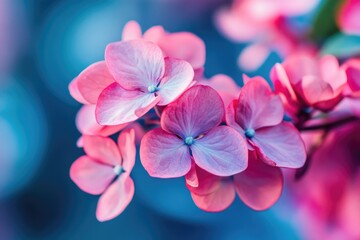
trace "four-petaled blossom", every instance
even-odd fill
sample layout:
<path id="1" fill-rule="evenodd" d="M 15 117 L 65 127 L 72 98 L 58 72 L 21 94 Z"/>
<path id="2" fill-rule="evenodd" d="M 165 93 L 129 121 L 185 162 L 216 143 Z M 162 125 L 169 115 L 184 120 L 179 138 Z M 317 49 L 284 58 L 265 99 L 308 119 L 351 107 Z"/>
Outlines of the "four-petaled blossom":
<path id="1" fill-rule="evenodd" d="M 207 86 L 198 85 L 190 88 L 184 93 L 174 102 L 166 107 L 161 116 L 161 127 L 153 130 L 149 132 L 143 137 L 140 148 L 140 158 L 144 167 L 151 176 L 165 178 L 178 177 L 183 176 L 188 173 L 192 165 L 192 160 L 201 168 L 213 174 L 220 176 L 229 176 L 240 172 L 246 169 L 248 159 L 246 145 L 245 141 L 242 136 L 233 129 L 227 126 L 219 126 L 224 116 L 224 105 L 221 98 L 215 90 Z"/>
<path id="2" fill-rule="evenodd" d="M 157 105 L 163 106 L 168 104 L 176 99 L 189 85 L 192 81 L 194 76 L 194 72 L 190 64 L 185 61 L 171 58 L 164 58 L 162 51 L 156 44 L 139 39 L 112 43 L 107 46 L 105 56 L 105 60 L 109 71 L 116 81 L 102 91 L 98 99 L 96 106 L 96 118 L 100 125 L 118 125 L 136 120 Z"/>
<path id="3" fill-rule="evenodd" d="M 340 67 L 337 59 L 331 55 L 327 55 L 317 60 L 316 57 L 309 54 L 299 53 L 289 57 L 281 64 L 276 64 L 271 71 L 271 80 L 273 81 L 275 88 L 275 92 L 279 94 L 282 98 L 287 114 L 296 121 L 300 113 L 310 107 L 313 107 L 323 111 L 328 111 L 332 109 L 342 100 L 342 92 L 346 84 L 346 75 L 344 70 Z"/>
<path id="4" fill-rule="evenodd" d="M 136 152 L 134 130 L 124 130 L 118 137 L 118 147 L 115 142 L 109 138 L 98 136 L 83 136 L 85 155 L 80 157 L 72 164 L 70 171 L 70 177 L 77 185 L 81 189 L 87 193 L 97 195 L 102 194 L 97 204 L 96 216 L 99 221 L 106 221 L 114 218 L 124 211 L 133 198 L 134 192 L 134 185 L 133 181 L 130 177 L 130 173 L 134 165 Z"/>
<path id="5" fill-rule="evenodd" d="M 272 93 L 271 89 L 265 80 L 260 77 L 256 77 L 247 81 L 247 82 L 241 90 L 238 100 L 233 101 L 228 107 L 226 116 L 227 124 L 237 130 L 243 136 L 247 139 L 249 150 L 255 150 L 258 156 L 268 164 L 280 167 L 297 168 L 301 167 L 304 163 L 306 159 L 306 154 L 304 144 L 298 131 L 292 124 L 283 121 L 284 109 L 280 97 Z"/>
<path id="6" fill-rule="evenodd" d="M 187 186 L 191 193 L 192 199 L 199 208 L 206 211 L 215 212 L 221 211 L 230 206 L 234 199 L 236 192 L 239 197 L 246 205 L 255 210 L 264 210 L 272 206 L 277 201 L 281 194 L 283 186 L 283 176 L 280 168 L 267 165 L 258 159 L 255 152 L 249 152 L 249 164 L 246 170 L 233 176 L 233 178 L 227 177 L 220 177 L 209 173 L 198 167 L 193 167 L 191 170 L 191 175 L 195 176 L 197 184 L 193 184 L 194 181 L 189 181 L 187 178 Z"/>

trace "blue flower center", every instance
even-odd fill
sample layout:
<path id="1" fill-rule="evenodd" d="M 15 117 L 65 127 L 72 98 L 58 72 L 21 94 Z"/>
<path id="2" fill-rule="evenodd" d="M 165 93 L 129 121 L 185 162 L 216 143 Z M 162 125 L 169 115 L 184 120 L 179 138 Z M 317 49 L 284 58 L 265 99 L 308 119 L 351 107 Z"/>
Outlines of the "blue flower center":
<path id="1" fill-rule="evenodd" d="M 184 141 L 186 145 L 190 146 L 191 145 L 194 143 L 194 138 L 190 136 L 191 137 L 186 137 Z"/>
<path id="2" fill-rule="evenodd" d="M 151 93 L 153 93 L 157 91 L 158 89 L 156 86 L 152 85 L 150 86 L 148 86 L 148 91 Z"/>
<path id="3" fill-rule="evenodd" d="M 123 166 L 117 165 L 116 166 L 115 165 L 113 169 L 116 175 L 120 175 L 123 171 L 124 173 L 124 169 L 121 167 Z"/>
<path id="4" fill-rule="evenodd" d="M 250 128 L 245 131 L 245 135 L 246 137 L 251 139 L 252 138 L 255 136 L 255 130 L 251 128 Z"/>

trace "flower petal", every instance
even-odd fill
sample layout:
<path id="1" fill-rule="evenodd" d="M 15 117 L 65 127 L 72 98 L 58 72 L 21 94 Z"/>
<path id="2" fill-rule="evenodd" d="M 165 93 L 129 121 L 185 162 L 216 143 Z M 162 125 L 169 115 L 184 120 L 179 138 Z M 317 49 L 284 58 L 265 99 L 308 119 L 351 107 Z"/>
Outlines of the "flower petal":
<path id="1" fill-rule="evenodd" d="M 112 43 L 107 46 L 105 53 L 105 60 L 109 70 L 119 84 L 124 88 L 130 90 L 137 90 L 148 91 L 148 86 L 157 86 L 164 74 L 165 68 L 164 58 L 161 49 L 156 44 L 139 39 Z"/>
<path id="2" fill-rule="evenodd" d="M 301 85 L 303 90 L 302 93 L 304 97 L 304 99 L 309 103 L 307 104 L 313 105 L 319 102 L 324 101 L 331 100 L 329 99 L 334 98 L 334 92 L 330 84 L 314 76 L 304 76 L 302 80 Z"/>
<path id="3" fill-rule="evenodd" d="M 191 167 L 191 159 L 188 147 L 184 143 L 183 141 L 174 135 L 168 133 L 161 129 L 157 128 L 145 134 L 141 142 L 140 149 L 140 156 L 141 162 L 145 169 L 146 169 L 150 176 L 154 177 L 165 178 L 173 178 L 183 176 L 188 173 Z"/>
<path id="4" fill-rule="evenodd" d="M 122 166 L 126 172 L 131 172 L 132 169 L 135 163 L 136 154 L 135 137 L 135 130 L 133 129 L 127 129 L 123 131 L 119 134 L 118 141 L 118 146 L 120 150 L 122 158 Z"/>
<path id="5" fill-rule="evenodd" d="M 197 85 L 190 88 L 186 91 L 175 101 L 166 107 L 161 118 L 161 125 L 164 130 L 176 134 L 184 139 L 189 136 L 196 137 L 208 131 L 221 123 L 224 115 L 224 106 L 221 98 L 217 92 L 209 86 Z"/>
<path id="6" fill-rule="evenodd" d="M 191 66 L 195 69 L 203 67 L 205 63 L 205 59 L 206 51 L 204 42 L 200 38 L 193 34 L 188 32 L 177 32 L 179 33 L 174 33 L 163 35 L 163 37 L 159 39 L 157 43 L 164 52 L 165 52 L 166 56 L 173 58 L 184 60 L 191 64 Z"/>
<path id="7" fill-rule="evenodd" d="M 96 108 L 96 118 L 99 124 L 104 125 L 115 125 L 127 123 L 136 120 L 150 110 L 149 106 L 153 107 L 159 99 L 154 96 L 154 94 L 146 93 L 136 90 L 132 91 L 127 90 L 123 88 L 117 83 L 113 83 L 102 92 L 99 98 Z"/>
<path id="8" fill-rule="evenodd" d="M 253 143 L 256 145 L 256 149 L 262 159 L 270 165 L 274 165 L 279 167 L 298 168 L 303 166 L 305 162 L 306 158 L 306 153 L 304 144 L 298 131 L 292 124 L 285 122 L 275 126 L 263 128 L 258 130 L 255 135 L 252 139 Z"/>
<path id="9" fill-rule="evenodd" d="M 282 121 L 284 113 L 283 105 L 279 96 L 273 94 L 269 86 L 265 80 L 259 77 L 256 77 L 245 84 L 240 93 L 235 115 L 236 122 L 244 129 L 251 128 L 255 130 L 262 127 L 268 126 L 272 126 L 278 124 Z"/>
<path id="10" fill-rule="evenodd" d="M 96 104 L 97 101 L 100 94 L 106 87 L 115 82 L 114 78 L 110 73 L 106 65 L 105 61 L 101 61 L 91 65 L 81 72 L 77 78 L 79 91 L 86 101 L 92 104 Z"/>
<path id="11" fill-rule="evenodd" d="M 346 72 L 348 85 L 349 85 L 350 89 L 355 92 L 360 91 L 360 59 L 351 59 L 344 64 L 344 68 Z"/>
<path id="12" fill-rule="evenodd" d="M 128 123 L 112 126 L 103 126 L 98 124 L 95 117 L 95 110 L 96 106 L 94 105 L 84 105 L 79 111 L 76 117 L 76 125 L 79 131 L 84 135 L 93 135 L 108 136 L 113 134 L 128 126 Z"/>
<path id="13" fill-rule="evenodd" d="M 240 198 L 246 205 L 255 210 L 264 210 L 270 208 L 279 198 L 281 194 L 283 186 L 283 176 L 281 171 L 279 168 L 268 165 L 255 157 L 249 157 L 249 164 L 248 168 L 244 171 L 234 176 L 234 182 L 236 191 Z M 254 155 L 253 153 L 248 156 Z"/>
<path id="14" fill-rule="evenodd" d="M 158 88 L 158 93 L 161 98 L 159 105 L 166 105 L 173 101 L 186 90 L 186 89 L 192 81 L 194 77 L 194 72 L 190 64 L 184 61 L 170 58 L 165 58 L 165 67 L 166 65 L 165 71 L 164 78 L 162 79 Z"/>
<path id="15" fill-rule="evenodd" d="M 84 137 L 83 135 L 84 146 L 84 150 L 88 156 L 102 163 L 107 164 L 111 166 L 115 166 L 121 163 L 121 156 L 118 148 L 114 141 L 110 138 L 98 136 L 93 136 L 85 135 Z"/>
<path id="16" fill-rule="evenodd" d="M 69 89 L 70 94 L 74 99 L 80 103 L 85 104 L 89 104 L 89 102 L 85 100 L 83 96 L 81 94 L 78 87 L 78 79 L 76 78 L 72 80 L 68 87 Z"/>
<path id="17" fill-rule="evenodd" d="M 192 160 L 191 170 L 190 168 L 190 170 L 185 176 L 186 184 L 192 187 L 198 187 L 199 185 L 199 181 L 197 176 L 196 165 Z"/>
<path id="18" fill-rule="evenodd" d="M 142 37 L 142 31 L 140 26 L 138 22 L 134 21 L 130 21 L 128 22 L 127 22 L 123 29 L 122 34 L 122 41 L 133 40 L 133 39 L 137 39 Z"/>
<path id="19" fill-rule="evenodd" d="M 244 49 L 243 49 L 238 58 L 238 63 L 239 67 L 247 71 L 254 71 L 261 67 L 269 56 L 271 52 L 271 49 L 263 44 L 260 43 L 258 44 L 255 43 L 248 46 Z M 257 57 L 252 57 L 255 56 Z"/>
<path id="20" fill-rule="evenodd" d="M 192 186 L 188 184 L 186 185 L 191 193 L 191 196 L 195 204 L 201 209 L 205 211 L 213 212 L 217 212 L 222 211 L 229 207 L 235 198 L 235 192 L 233 183 L 230 178 L 225 178 L 213 175 L 209 173 L 198 167 L 196 168 L 197 178 L 199 182 L 197 187 Z"/>
<path id="21" fill-rule="evenodd" d="M 148 41 L 155 42 L 153 43 L 158 43 L 159 41 L 166 33 L 163 27 L 158 25 L 159 26 L 154 26 L 150 28 L 143 34 L 143 38 Z"/>
<path id="22" fill-rule="evenodd" d="M 197 165 L 203 169 L 215 175 L 222 176 L 230 176 L 245 170 L 247 166 L 248 156 L 247 146 L 245 141 L 241 135 L 233 129 L 227 126 L 218 126 L 211 130 L 200 139 L 196 139 L 191 148 L 194 160 Z"/>
<path id="23" fill-rule="evenodd" d="M 109 186 L 109 187 L 99 199 L 96 212 L 96 216 L 98 220 L 102 222 L 110 220 L 116 217 L 124 211 L 131 201 L 133 197 L 134 193 L 134 181 L 130 178 L 128 174 L 121 174 L 117 180 Z"/>
<path id="24" fill-rule="evenodd" d="M 75 161 L 72 165 L 70 169 L 70 177 L 75 184 L 83 191 L 93 195 L 101 194 L 109 185 L 112 182 L 116 175 L 112 167 L 108 165 L 98 162 L 90 157 L 86 156 L 82 156 Z"/>

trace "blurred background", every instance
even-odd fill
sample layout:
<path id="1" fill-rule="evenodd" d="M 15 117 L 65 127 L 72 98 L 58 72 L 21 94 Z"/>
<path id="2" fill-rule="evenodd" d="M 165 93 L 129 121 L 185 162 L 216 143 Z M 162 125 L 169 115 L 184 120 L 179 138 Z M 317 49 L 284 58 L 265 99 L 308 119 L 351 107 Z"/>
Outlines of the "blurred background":
<path id="1" fill-rule="evenodd" d="M 301 239 L 296 223 L 296 217 L 286 199 L 286 191 L 273 209 L 263 212 L 255 212 L 246 207 L 237 199 L 231 207 L 224 212 L 215 214 L 205 213 L 195 207 L 182 179 L 169 180 L 151 179 L 138 162 L 132 174 L 136 187 L 134 200 L 122 215 L 109 222 L 101 223 L 94 218 L 98 197 L 89 195 L 79 190 L 69 177 L 69 169 L 72 162 L 82 154 L 82 149 L 76 148 L 76 141 L 80 135 L 75 126 L 75 116 L 80 105 L 70 97 L 67 86 L 87 65 L 102 59 L 106 44 L 120 39 L 123 26 L 128 20 L 137 20 L 144 30 L 154 25 L 163 25 L 169 32 L 190 31 L 202 38 L 206 44 L 207 54 L 205 76 L 210 77 L 221 72 L 230 76 L 240 84 L 243 71 L 237 66 L 237 58 L 244 45 L 230 42 L 219 33 L 214 25 L 213 16 L 218 7 L 231 3 L 226 0 L 42 0 L 0 0 L 0 239 L 187 239 Z M 272 65 L 280 58 L 274 54 L 254 73 L 267 76 Z"/>

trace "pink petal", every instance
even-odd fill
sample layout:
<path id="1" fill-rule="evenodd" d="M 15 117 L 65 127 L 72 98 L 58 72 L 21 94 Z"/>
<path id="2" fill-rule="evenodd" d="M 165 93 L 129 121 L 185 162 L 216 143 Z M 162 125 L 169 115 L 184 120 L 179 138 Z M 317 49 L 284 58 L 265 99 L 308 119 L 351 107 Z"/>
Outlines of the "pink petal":
<path id="1" fill-rule="evenodd" d="M 243 50 L 242 51 L 238 58 L 238 63 L 239 67 L 247 71 L 254 71 L 261 67 L 269 56 L 271 52 L 271 51 L 268 47 L 263 45 L 264 44 L 253 44 L 248 46 Z"/>
<path id="2" fill-rule="evenodd" d="M 146 92 L 148 91 L 148 87 L 157 86 L 164 74 L 165 68 L 164 57 L 160 48 L 156 44 L 139 39 L 138 40 L 134 40 L 112 43 L 107 46 L 105 53 L 105 60 L 109 70 L 119 84 L 124 88 L 130 90 L 141 90 Z"/>
<path id="3" fill-rule="evenodd" d="M 127 124 L 129 123 L 112 126 L 103 126 L 98 124 L 95 117 L 95 110 L 96 106 L 94 105 L 84 105 L 79 111 L 76 117 L 76 125 L 79 131 L 84 135 L 93 135 L 108 136 L 114 134 L 129 125 Z"/>
<path id="4" fill-rule="evenodd" d="M 283 64 L 282 64 L 285 70 L 290 82 L 292 86 L 294 86 L 301 82 L 303 77 L 308 75 L 311 76 L 316 76 L 320 77 L 320 73 L 318 67 L 318 61 L 317 63 L 316 57 L 311 54 L 305 53 L 297 53 L 299 54 L 294 54 L 289 56 Z"/>
<path id="5" fill-rule="evenodd" d="M 199 182 L 196 169 L 196 165 L 193 161 L 191 167 L 191 168 L 189 172 L 185 175 L 186 184 L 190 186 L 191 187 L 197 187 L 199 186 Z"/>
<path id="6" fill-rule="evenodd" d="M 259 77 L 252 80 L 245 84 L 240 93 L 238 104 L 236 109 L 235 118 L 238 124 L 245 130 L 250 128 L 255 129 L 267 126 L 272 126 L 278 124 L 282 121 L 284 113 L 283 105 L 279 96 L 273 94 L 269 86 L 265 80 Z"/>
<path id="7" fill-rule="evenodd" d="M 135 21 L 131 21 L 127 22 L 123 29 L 122 36 L 122 41 L 133 40 L 133 39 L 137 39 L 142 37 L 142 31 L 140 25 Z"/>
<path id="8" fill-rule="evenodd" d="M 81 94 L 85 100 L 92 104 L 96 104 L 100 94 L 106 87 L 115 82 L 114 78 L 110 73 L 106 65 L 105 61 L 101 61 L 91 65 L 81 72 L 77 78 L 79 90 Z"/>
<path id="9" fill-rule="evenodd" d="M 90 157 L 86 156 L 82 156 L 75 161 L 72 165 L 70 169 L 70 177 L 75 184 L 83 191 L 93 195 L 101 194 L 109 185 L 112 182 L 116 175 L 113 169 L 113 167 L 96 161 Z"/>
<path id="10" fill-rule="evenodd" d="M 199 139 L 195 139 L 195 143 L 190 147 L 196 164 L 203 169 L 215 175 L 222 176 L 230 176 L 245 170 L 247 166 L 248 156 L 247 146 L 245 141 L 241 135 L 232 128 L 225 126 L 217 126 Z"/>
<path id="11" fill-rule="evenodd" d="M 96 213 L 97 219 L 102 222 L 110 220 L 116 217 L 124 211 L 131 201 L 133 197 L 134 193 L 134 183 L 132 179 L 128 175 L 123 173 L 119 177 L 115 182 L 111 184 L 109 188 L 103 193 L 98 202 Z"/>
<path id="12" fill-rule="evenodd" d="M 86 136 L 83 136 L 84 145 L 84 149 L 87 155 L 92 158 L 104 164 L 107 164 L 111 166 L 115 166 L 121 163 L 121 156 L 118 148 L 114 141 L 112 139 L 105 137 L 84 135 Z"/>
<path id="13" fill-rule="evenodd" d="M 302 93 L 304 98 L 308 103 L 309 105 L 313 105 L 319 102 L 329 100 L 335 97 L 334 92 L 330 84 L 327 83 L 321 79 L 318 78 L 314 76 L 304 76 L 302 80 L 301 84 L 303 91 Z"/>
<path id="14" fill-rule="evenodd" d="M 283 176 L 281 171 L 279 168 L 270 166 L 264 163 L 260 160 L 255 157 L 249 157 L 249 164 L 248 168 L 244 171 L 234 176 L 235 189 L 240 198 L 246 205 L 255 210 L 264 210 L 270 208 L 279 198 L 281 194 L 283 186 Z M 250 154 L 249 156 L 254 155 Z"/>
<path id="15" fill-rule="evenodd" d="M 166 33 L 163 27 L 161 26 L 153 26 L 144 33 L 143 38 L 148 41 L 155 42 L 153 43 L 158 43 L 160 40 Z"/>
<path id="16" fill-rule="evenodd" d="M 197 177 L 199 180 L 199 184 L 196 188 L 188 184 L 186 184 L 191 193 L 191 196 L 195 204 L 201 209 L 205 211 L 213 212 L 217 212 L 222 211 L 229 207 L 235 198 L 235 192 L 233 183 L 230 178 L 224 178 L 217 176 L 211 174 L 198 167 L 196 169 Z"/>
<path id="17" fill-rule="evenodd" d="M 352 91 L 356 91 L 354 92 L 360 91 L 360 59 L 351 59 L 344 64 L 343 68 L 345 69 L 347 77 L 347 80 L 348 84 Z"/>
<path id="18" fill-rule="evenodd" d="M 157 92 L 161 98 L 159 105 L 166 105 L 173 101 L 186 90 L 186 89 L 192 81 L 194 77 L 194 72 L 190 64 L 184 61 L 168 58 L 166 58 L 165 63 L 166 69 L 165 67 L 165 72 L 164 77 L 161 81 Z"/>
<path id="19" fill-rule="evenodd" d="M 234 99 L 238 98 L 240 92 L 240 88 L 233 79 L 226 75 L 220 74 L 218 74 L 214 76 L 209 80 L 205 80 L 199 81 L 200 84 L 207 85 L 215 89 L 219 94 L 224 102 L 226 108 Z"/>
<path id="20" fill-rule="evenodd" d="M 224 106 L 220 96 L 215 90 L 207 86 L 197 85 L 190 88 L 186 91 L 175 101 L 166 107 L 161 118 L 161 125 L 164 130 L 176 134 L 184 139 L 189 136 L 196 137 L 205 132 L 220 124 L 224 115 Z"/>
<path id="21" fill-rule="evenodd" d="M 135 163 L 136 154 L 135 137 L 135 130 L 133 129 L 127 129 L 123 131 L 119 134 L 118 141 L 118 146 L 120 150 L 122 157 L 122 166 L 126 172 L 131 172 L 132 169 Z"/>
<path id="22" fill-rule="evenodd" d="M 130 91 L 123 88 L 117 83 L 113 83 L 102 92 L 99 98 L 96 108 L 96 118 L 99 124 L 104 125 L 115 125 L 127 123 L 136 120 L 143 115 L 155 105 L 160 99 L 154 96 L 155 95 L 150 93 L 146 93 L 136 90 Z"/>
<path id="23" fill-rule="evenodd" d="M 360 6 L 360 2 L 357 0 L 347 0 L 342 6 L 339 12 L 338 20 L 341 30 L 349 34 L 351 34 L 360 35 L 360 23 L 359 18 Z"/>
<path id="24" fill-rule="evenodd" d="M 188 173 L 191 167 L 191 159 L 188 147 L 184 143 L 181 139 L 158 128 L 151 131 L 145 134 L 141 142 L 140 149 L 140 157 L 142 164 L 149 174 L 149 175 L 153 177 L 166 178 L 173 178 L 183 176 Z"/>
<path id="25" fill-rule="evenodd" d="M 194 69 L 200 68 L 204 66 L 205 62 L 205 56 L 206 52 L 204 42 L 200 38 L 193 34 L 188 32 L 179 32 L 177 33 L 167 34 L 160 38 L 157 43 L 164 52 L 165 52 L 166 56 L 173 58 L 184 60 L 190 63 Z"/>
<path id="26" fill-rule="evenodd" d="M 298 131 L 292 124 L 285 122 L 281 123 L 281 124 L 271 127 L 262 128 L 256 131 L 255 135 L 252 139 L 253 143 L 256 145 L 256 149 L 262 159 L 268 164 L 280 167 L 297 168 L 302 167 L 305 162 L 306 158 L 306 153 L 304 144 Z"/>
<path id="27" fill-rule="evenodd" d="M 76 78 L 74 79 L 73 79 L 69 85 L 69 90 L 70 94 L 74 99 L 80 103 L 85 104 L 89 104 L 89 102 L 87 102 L 81 94 L 78 87 L 78 79 Z"/>

